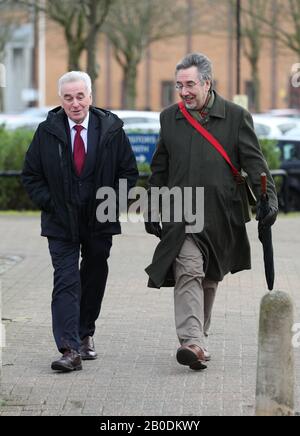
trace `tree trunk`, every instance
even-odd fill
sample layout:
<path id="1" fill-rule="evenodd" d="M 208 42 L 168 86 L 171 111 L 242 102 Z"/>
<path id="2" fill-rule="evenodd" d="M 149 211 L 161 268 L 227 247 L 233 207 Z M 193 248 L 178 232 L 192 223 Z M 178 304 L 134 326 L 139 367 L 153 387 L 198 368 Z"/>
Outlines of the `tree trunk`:
<path id="1" fill-rule="evenodd" d="M 72 16 L 67 23 L 64 28 L 65 38 L 67 44 L 68 50 L 68 71 L 77 71 L 81 70 L 80 65 L 80 59 L 81 55 L 85 48 L 84 22 L 84 17 L 82 12 Z"/>
<path id="2" fill-rule="evenodd" d="M 135 110 L 136 108 L 136 98 L 137 94 L 136 90 L 137 68 L 138 63 L 134 61 L 126 65 L 123 69 L 123 94 L 122 109 Z"/>
<path id="3" fill-rule="evenodd" d="M 81 70 L 80 65 L 80 57 L 83 50 L 80 46 L 79 48 L 71 39 L 66 36 L 66 38 L 68 49 L 68 71 L 77 71 Z"/>
<path id="4" fill-rule="evenodd" d="M 6 79 L 5 74 L 5 67 L 3 63 L 2 62 L 4 59 L 4 44 L 2 49 L 2 47 L 0 47 L 0 112 L 3 112 L 4 110 L 4 88 Z"/>
<path id="5" fill-rule="evenodd" d="M 97 1 L 89 1 L 89 15 L 88 20 L 89 26 L 89 30 L 86 47 L 87 53 L 87 72 L 91 78 L 92 85 L 92 89 L 94 104 L 96 104 L 97 98 L 97 94 L 96 89 L 95 82 L 98 76 L 98 71 L 96 55 L 97 53 L 98 29 L 97 28 Z"/>
<path id="6" fill-rule="evenodd" d="M 4 110 L 4 94 L 3 89 L 0 85 L 0 112 L 3 112 Z"/>
<path id="7" fill-rule="evenodd" d="M 255 60 L 251 62 L 252 77 L 254 92 L 254 111 L 257 113 L 261 112 L 260 111 L 260 81 L 258 67 L 258 62 L 259 61 Z"/>
<path id="8" fill-rule="evenodd" d="M 98 36 L 97 32 L 90 32 L 90 33 L 87 40 L 87 72 L 91 78 L 92 86 L 92 90 L 93 100 L 94 104 L 97 104 L 97 92 L 95 84 L 95 82 L 98 76 L 98 70 L 96 54 L 97 52 L 97 40 Z"/>

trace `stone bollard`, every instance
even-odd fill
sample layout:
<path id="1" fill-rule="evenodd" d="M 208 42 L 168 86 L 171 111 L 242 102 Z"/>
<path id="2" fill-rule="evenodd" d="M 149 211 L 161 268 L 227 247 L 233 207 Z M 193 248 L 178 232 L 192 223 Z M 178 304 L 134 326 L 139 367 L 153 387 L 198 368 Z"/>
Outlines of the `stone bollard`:
<path id="1" fill-rule="evenodd" d="M 1 385 L 2 367 L 2 357 L 3 337 L 2 318 L 2 296 L 1 279 L 0 281 L 0 396 L 1 394 Z M 1 396 L 0 399 L 1 401 Z"/>
<path id="2" fill-rule="evenodd" d="M 256 416 L 292 416 L 294 412 L 294 358 L 292 344 L 293 310 L 293 304 L 289 295 L 280 291 L 274 291 L 264 296 L 261 303 L 259 329 L 258 359 L 257 366 L 256 403 Z"/>
<path id="3" fill-rule="evenodd" d="M 5 346 L 5 327 L 3 323 L 2 322 L 2 297 L 1 278 L 0 281 L 0 404 L 1 402 L 1 386 L 2 368 L 2 353 L 3 349 Z"/>

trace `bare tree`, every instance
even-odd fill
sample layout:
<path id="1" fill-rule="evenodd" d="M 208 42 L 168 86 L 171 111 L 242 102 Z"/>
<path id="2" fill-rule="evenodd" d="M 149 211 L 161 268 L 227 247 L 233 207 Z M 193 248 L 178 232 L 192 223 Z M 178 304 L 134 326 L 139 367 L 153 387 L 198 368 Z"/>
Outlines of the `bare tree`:
<path id="1" fill-rule="evenodd" d="M 0 0 L 0 67 L 1 67 L 0 71 L 0 75 L 5 75 L 5 68 L 4 64 L 5 56 L 5 49 L 7 44 L 11 38 L 13 31 L 16 26 L 18 22 L 18 17 L 11 15 L 11 11 L 8 7 L 8 3 L 4 0 Z M 4 81 L 4 76 L 1 81 L 1 77 L 0 76 L 0 111 L 4 111 L 4 94 L 2 85 L 3 85 L 2 81 Z"/>
<path id="2" fill-rule="evenodd" d="M 267 0 L 244 0 L 242 12 L 242 27 L 243 49 L 244 53 L 250 64 L 251 70 L 251 75 L 253 83 L 254 100 L 252 109 L 259 113 L 260 110 L 260 89 L 259 66 L 260 57 L 263 46 L 263 33 L 261 23 L 258 17 L 267 19 L 269 11 L 268 7 L 270 2 Z"/>
<path id="3" fill-rule="evenodd" d="M 36 7 L 43 12 L 53 21 L 60 25 L 63 30 L 68 49 L 68 70 L 80 70 L 80 57 L 86 45 L 84 12 L 82 2 L 78 0 L 46 0 L 44 5 L 39 1 L 34 2 Z"/>
<path id="4" fill-rule="evenodd" d="M 99 68 L 97 64 L 97 49 L 99 32 L 104 22 L 110 7 L 114 0 L 88 0 L 84 1 L 78 0 L 47 0 L 47 4 L 46 12 L 50 19 L 54 20 L 63 27 L 66 40 L 69 52 L 69 70 L 80 70 L 80 57 L 83 51 L 87 51 L 87 61 L 86 70 L 90 76 L 93 85 L 98 76 Z M 94 101 L 97 101 L 96 87 L 92 86 Z"/>
<path id="5" fill-rule="evenodd" d="M 299 56 L 300 56 L 300 0 L 279 0 L 277 6 L 277 12 L 278 16 L 276 30 L 275 28 L 276 37 L 283 45 L 291 50 Z M 274 23 L 269 20 L 264 21 L 271 29 Z"/>
<path id="6" fill-rule="evenodd" d="M 244 6 L 244 13 L 254 17 L 259 25 L 263 30 L 264 36 L 271 38 L 275 35 L 278 42 L 291 50 L 299 56 L 300 54 L 300 0 L 277 0 L 276 8 L 277 12 L 276 27 L 274 27 L 274 13 L 261 16 L 259 11 L 251 10 Z"/>
<path id="7" fill-rule="evenodd" d="M 136 89 L 137 69 L 147 47 L 152 43 L 156 41 L 176 36 L 184 32 L 184 22 L 186 14 L 186 5 L 181 2 L 177 2 L 173 0 L 141 0 L 137 2 L 134 0 L 116 0 L 111 8 L 103 29 L 112 44 L 114 55 L 123 72 L 123 84 L 124 96 L 122 105 L 127 108 L 135 108 L 137 94 Z"/>
<path id="8" fill-rule="evenodd" d="M 92 80 L 93 84 L 98 76 L 99 72 L 99 68 L 97 64 L 97 52 L 99 32 L 101 29 L 104 23 L 110 8 L 115 0 L 89 0 L 84 2 L 85 10 L 85 15 L 87 23 L 88 28 L 86 38 L 85 48 L 87 51 L 87 70 Z M 96 100 L 96 91 L 94 86 L 94 97 Z"/>
<path id="9" fill-rule="evenodd" d="M 274 0 L 269 3 L 270 13 L 264 15 L 260 15 L 259 11 L 251 10 L 248 8 L 244 8 L 244 13 L 249 15 L 249 17 L 253 17 L 258 23 L 258 28 L 262 29 L 261 31 L 265 37 L 271 39 L 273 42 L 273 51 L 275 45 L 287 48 L 293 52 L 298 58 L 300 55 L 300 0 L 276 0 L 276 3 Z M 296 70 L 291 72 L 292 80 L 299 77 L 299 64 L 295 64 Z M 295 85 L 292 81 L 293 86 L 299 87 L 299 82 Z M 300 105 L 297 100 L 297 105 Z M 276 99 L 272 100 L 276 102 Z"/>
<path id="10" fill-rule="evenodd" d="M 155 42 L 186 34 L 189 42 L 193 33 L 210 33 L 215 30 L 214 19 L 217 15 L 218 29 L 222 28 L 218 19 L 223 16 L 220 9 L 224 10 L 222 2 L 217 0 L 140 0 L 116 0 L 110 10 L 103 28 L 112 45 L 115 58 L 122 70 L 123 76 L 123 96 L 122 107 L 135 109 L 137 95 L 136 86 L 138 66 L 142 59 L 148 47 Z M 224 19 L 221 24 L 223 30 Z M 187 48 L 192 45 L 188 43 Z"/>
<path id="11" fill-rule="evenodd" d="M 38 11 L 45 13 L 48 18 L 55 22 L 63 29 L 64 35 L 68 50 L 68 70 L 81 70 L 80 59 L 83 52 L 87 51 L 87 64 L 85 69 L 90 74 L 93 84 L 98 76 L 98 67 L 96 57 L 99 32 L 107 15 L 109 9 L 114 0 L 14 0 L 1 0 L 4 2 L 27 7 L 34 8 Z M 95 93 L 95 87 L 93 89 Z"/>
<path id="12" fill-rule="evenodd" d="M 0 0 L 2 4 L 19 6 L 21 8 L 26 8 L 30 10 L 34 9 L 38 12 L 43 12 L 52 20 L 57 23 L 63 28 L 64 34 L 68 49 L 68 69 L 79 69 L 79 64 L 80 56 L 85 47 L 84 30 L 85 32 L 84 23 L 84 15 L 82 3 L 84 3 L 79 0 Z"/>
<path id="13" fill-rule="evenodd" d="M 86 70 L 90 76 L 93 84 L 98 77 L 99 69 L 97 62 L 97 49 L 99 32 L 104 22 L 110 7 L 114 0 L 87 0 L 83 2 L 80 0 L 47 0 L 45 11 L 49 18 L 58 23 L 64 30 L 65 37 L 68 47 L 69 55 L 68 70 L 80 70 L 80 57 L 83 51 L 87 51 L 87 61 Z M 93 85 L 93 96 L 96 102 L 96 89 Z"/>

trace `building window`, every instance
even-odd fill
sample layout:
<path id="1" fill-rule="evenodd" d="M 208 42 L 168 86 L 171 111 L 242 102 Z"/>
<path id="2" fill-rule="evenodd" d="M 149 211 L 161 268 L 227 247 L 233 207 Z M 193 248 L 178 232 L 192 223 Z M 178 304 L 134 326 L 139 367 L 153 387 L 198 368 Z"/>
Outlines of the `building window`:
<path id="1" fill-rule="evenodd" d="M 162 81 L 161 86 L 161 105 L 163 108 L 172 105 L 174 102 L 174 82 L 172 81 Z"/>

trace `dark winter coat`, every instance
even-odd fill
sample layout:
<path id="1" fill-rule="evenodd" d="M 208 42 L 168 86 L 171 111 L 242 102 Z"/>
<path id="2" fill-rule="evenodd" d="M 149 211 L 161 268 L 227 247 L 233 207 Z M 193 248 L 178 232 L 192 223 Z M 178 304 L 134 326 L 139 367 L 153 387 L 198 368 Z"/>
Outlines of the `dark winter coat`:
<path id="1" fill-rule="evenodd" d="M 46 121 L 40 124 L 26 155 L 22 176 L 23 185 L 33 201 L 42 211 L 41 222 L 42 236 L 59 238 L 77 241 L 79 236 L 78 217 L 78 204 L 73 182 L 74 176 L 74 171 L 67 117 L 63 109 L 59 107 L 49 113 Z M 138 175 L 135 158 L 128 139 L 122 127 L 123 123 L 117 116 L 106 110 L 90 107 L 90 113 L 95 121 L 93 126 L 94 132 L 88 129 L 88 135 L 93 134 L 96 139 L 93 155 L 95 161 L 92 174 L 90 175 L 91 185 L 90 189 L 91 193 L 87 208 L 88 223 L 91 233 L 96 235 L 107 234 L 117 234 L 121 232 L 119 221 L 102 223 L 98 222 L 96 218 L 96 210 L 99 202 L 96 198 L 96 191 L 102 187 L 111 187 L 117 191 L 119 179 L 127 179 L 129 189 L 135 185 Z"/>
<path id="2" fill-rule="evenodd" d="M 153 187 L 204 187 L 204 226 L 203 231 L 194 235 L 195 241 L 204 254 L 206 277 L 215 281 L 221 281 L 228 272 L 232 273 L 251 268 L 250 249 L 245 224 L 249 219 L 248 211 L 245 207 L 246 198 L 245 187 L 237 184 L 228 165 L 223 158 L 186 120 L 176 104 L 161 112 L 161 134 L 152 163 L 152 175 L 148 183 Z M 268 178 L 268 192 L 271 205 L 277 206 L 277 198 L 274 184 L 253 129 L 253 123 L 251 115 L 241 107 L 225 100 L 216 93 L 214 103 L 204 127 L 218 139 L 228 154 L 237 169 L 242 169 L 248 173 L 255 194 L 259 199 L 260 185 L 260 174 L 266 171 Z M 149 287 L 174 286 L 172 270 L 172 265 L 182 246 L 185 236 L 185 222 L 179 223 L 163 223 L 162 238 L 155 251 L 152 263 L 146 270 L 150 278 Z"/>

